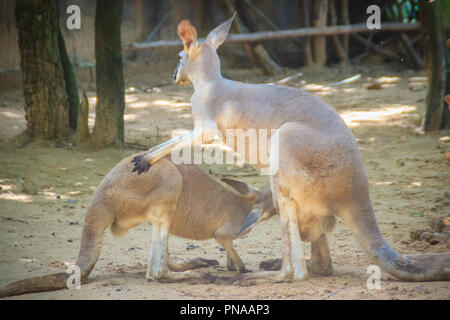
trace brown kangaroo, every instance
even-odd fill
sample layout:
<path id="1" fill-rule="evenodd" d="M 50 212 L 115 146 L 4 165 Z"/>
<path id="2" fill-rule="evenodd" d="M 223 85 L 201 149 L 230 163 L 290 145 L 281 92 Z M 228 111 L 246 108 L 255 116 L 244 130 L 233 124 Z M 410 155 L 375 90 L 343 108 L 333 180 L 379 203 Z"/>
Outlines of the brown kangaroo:
<path id="1" fill-rule="evenodd" d="M 318 273 L 332 273 L 332 266 L 326 235 L 334 229 L 335 217 L 339 217 L 352 232 L 369 258 L 387 272 L 401 279 L 415 281 L 450 280 L 450 254 L 404 256 L 397 253 L 383 238 L 376 221 L 369 195 L 368 183 L 365 170 L 357 144 L 351 131 L 336 111 L 319 98 L 300 89 L 276 85 L 240 83 L 222 77 L 219 57 L 216 50 L 225 41 L 232 21 L 232 17 L 209 33 L 203 41 L 197 40 L 197 32 L 187 19 L 178 24 L 178 32 L 185 49 L 178 54 L 181 58 L 174 75 L 175 83 L 191 81 L 195 89 L 191 101 L 194 120 L 202 123 L 202 128 L 195 128 L 193 132 L 182 137 L 170 140 L 150 150 L 144 155 L 136 159 L 134 169 L 139 174 L 145 171 L 162 157 L 188 141 L 208 143 L 227 136 L 227 130 L 277 130 L 279 139 L 278 150 L 279 167 L 275 174 L 270 176 L 275 208 L 279 209 L 281 219 L 283 252 L 281 272 L 243 275 L 249 278 L 261 276 L 279 281 L 292 279 L 299 280 L 308 278 L 304 256 L 302 240 L 312 242 L 311 265 L 315 265 Z M 272 167 L 275 156 L 271 153 L 270 158 Z M 235 146 L 226 141 L 228 145 L 236 150 Z"/>
<path id="2" fill-rule="evenodd" d="M 140 175 L 132 173 L 133 165 L 131 161 L 136 155 L 122 160 L 107 174 L 94 193 L 86 213 L 82 233 L 81 244 L 76 264 L 81 269 L 81 282 L 86 282 L 100 255 L 104 231 L 109 227 L 114 235 L 119 236 L 126 234 L 129 230 L 144 222 L 152 223 L 152 238 L 147 269 L 147 279 L 167 281 L 197 278 L 203 278 L 205 274 L 190 272 L 173 272 L 168 270 L 185 270 L 190 267 L 208 264 L 208 260 L 197 260 L 185 262 L 180 265 L 169 265 L 168 244 L 168 234 L 195 240 L 215 239 L 227 251 L 227 269 L 234 270 L 236 265 L 239 272 L 247 272 L 244 264 L 233 247 L 232 240 L 248 233 L 255 224 L 276 214 L 270 189 L 266 187 L 258 190 L 238 181 L 225 178 L 221 180 L 235 189 L 238 193 L 228 190 L 195 165 L 176 165 L 167 158 L 162 159 L 146 172 Z M 0 288 L 0 297 L 34 292 L 47 291 L 65 288 L 68 276 L 65 272 L 21 280 Z"/>

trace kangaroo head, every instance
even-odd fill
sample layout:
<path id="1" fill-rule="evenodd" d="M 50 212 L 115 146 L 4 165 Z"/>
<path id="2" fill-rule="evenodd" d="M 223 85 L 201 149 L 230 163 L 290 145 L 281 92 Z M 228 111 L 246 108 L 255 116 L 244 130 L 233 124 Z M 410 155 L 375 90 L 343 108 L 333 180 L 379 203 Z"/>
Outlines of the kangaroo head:
<path id="1" fill-rule="evenodd" d="M 221 181 L 229 185 L 246 199 L 250 205 L 251 209 L 239 233 L 238 234 L 239 236 L 249 231 L 252 227 L 258 223 L 271 217 L 278 213 L 274 205 L 271 191 L 269 186 L 258 189 L 252 187 L 240 181 L 226 178 L 222 178 Z"/>
<path id="2" fill-rule="evenodd" d="M 174 73 L 174 83 L 181 84 L 191 81 L 198 80 L 210 80 L 214 77 L 220 75 L 220 61 L 216 49 L 226 40 L 230 26 L 234 18 L 234 14 L 230 19 L 220 25 L 210 32 L 204 41 L 197 41 L 197 32 L 194 26 L 187 20 L 182 20 L 179 24 L 177 30 L 178 34 L 184 45 L 184 49 L 179 53 L 180 59 L 177 67 Z"/>

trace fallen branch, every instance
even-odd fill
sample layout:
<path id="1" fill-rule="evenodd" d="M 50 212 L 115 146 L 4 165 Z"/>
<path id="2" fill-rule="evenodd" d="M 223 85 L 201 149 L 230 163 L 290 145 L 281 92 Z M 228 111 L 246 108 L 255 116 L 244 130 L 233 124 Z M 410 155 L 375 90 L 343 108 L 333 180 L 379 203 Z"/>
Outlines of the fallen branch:
<path id="1" fill-rule="evenodd" d="M 268 83 L 266 84 L 272 85 L 279 84 L 283 84 L 288 82 L 295 78 L 302 76 L 303 74 L 304 73 L 300 72 L 299 73 L 292 75 L 282 79 L 275 82 Z"/>
<path id="2" fill-rule="evenodd" d="M 405 33 L 401 33 L 400 36 L 401 39 L 406 49 L 410 55 L 413 61 L 418 68 L 422 69 L 425 67 L 424 64 L 424 63 L 420 56 L 415 49 L 413 45 L 411 40 L 409 38 Z"/>
<path id="3" fill-rule="evenodd" d="M 329 87 L 335 86 L 343 84 L 345 84 L 353 82 L 357 80 L 361 77 L 361 74 L 357 74 L 357 75 L 351 77 L 334 83 L 327 85 Z"/>
<path id="4" fill-rule="evenodd" d="M 400 56 L 389 50 L 385 49 L 383 49 L 362 37 L 356 34 L 352 34 L 352 37 L 356 38 L 354 39 L 365 45 L 370 47 L 371 48 L 376 52 L 386 56 L 395 60 L 400 60 Z"/>

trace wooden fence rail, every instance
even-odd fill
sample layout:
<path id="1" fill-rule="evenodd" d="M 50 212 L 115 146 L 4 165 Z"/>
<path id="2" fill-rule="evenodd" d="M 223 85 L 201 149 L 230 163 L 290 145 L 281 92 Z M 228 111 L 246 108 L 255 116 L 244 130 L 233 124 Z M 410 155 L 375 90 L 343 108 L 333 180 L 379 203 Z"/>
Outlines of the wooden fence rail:
<path id="1" fill-rule="evenodd" d="M 330 26 L 322 28 L 318 28 L 312 27 L 295 29 L 271 31 L 266 31 L 242 34 L 230 34 L 227 40 L 229 42 L 247 42 L 276 39 L 317 36 L 323 36 L 347 34 L 358 33 L 385 32 L 393 32 L 402 31 L 402 32 L 419 30 L 420 26 L 420 23 L 409 23 L 394 22 L 390 23 L 382 23 L 381 29 L 368 29 L 366 24 L 359 24 L 340 26 Z M 143 42 L 124 45 L 123 48 L 126 51 L 144 50 L 148 49 L 174 47 L 182 46 L 181 41 L 177 40 L 169 41 L 164 40 L 160 41 Z"/>

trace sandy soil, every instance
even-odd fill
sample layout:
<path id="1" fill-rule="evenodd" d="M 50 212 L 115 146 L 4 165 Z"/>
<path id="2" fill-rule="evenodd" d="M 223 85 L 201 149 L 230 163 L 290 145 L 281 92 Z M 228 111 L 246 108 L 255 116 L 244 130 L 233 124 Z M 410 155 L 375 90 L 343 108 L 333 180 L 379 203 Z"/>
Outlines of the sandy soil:
<path id="1" fill-rule="evenodd" d="M 25 127 L 22 95 L 20 90 L 3 93 L 0 98 L 0 195 L 0 285 L 27 277 L 63 271 L 76 260 L 85 210 L 93 191 L 108 171 L 121 159 L 136 152 L 136 145 L 152 146 L 193 127 L 189 98 L 193 90 L 191 86 L 180 87 L 166 85 L 151 89 L 159 80 L 144 73 L 127 79 L 127 86 L 137 88 L 136 93 L 129 89 L 125 118 L 128 149 L 110 149 L 98 151 L 80 150 L 68 145 L 43 143 L 21 146 L 6 141 L 20 133 Z M 444 154 L 450 150 L 450 131 L 424 135 L 417 130 L 423 113 L 426 82 L 423 72 L 399 71 L 389 67 L 360 66 L 318 70 L 302 70 L 304 75 L 290 82 L 291 86 L 302 87 L 321 97 L 338 110 L 355 134 L 366 165 L 372 199 L 379 225 L 386 239 L 401 253 L 437 252 L 450 251 L 447 244 L 431 245 L 425 242 L 410 240 L 410 231 L 425 227 L 431 218 L 448 216 L 450 212 L 449 166 Z M 149 225 L 140 225 L 123 238 L 115 238 L 107 230 L 101 257 L 91 276 L 91 282 L 78 289 L 23 295 L 12 299 L 450 299 L 450 282 L 414 283 L 402 282 L 382 271 L 381 290 L 368 290 L 366 286 L 368 261 L 348 229 L 339 223 L 329 240 L 335 271 L 332 276 L 312 278 L 306 281 L 291 283 L 263 283 L 250 286 L 182 283 L 165 284 L 145 281 L 145 270 L 152 229 Z M 235 242 L 236 248 L 249 269 L 257 271 L 261 260 L 280 257 L 281 241 L 279 218 L 275 217 L 256 226 L 251 233 Z M 172 258 L 202 257 L 219 260 L 220 266 L 205 271 L 227 275 L 225 266 L 226 256 L 214 240 L 199 242 L 170 236 L 169 244 Z M 225 74 L 232 79 L 246 79 L 250 82 L 269 82 L 275 80 L 247 70 L 230 70 Z M 232 172 L 255 187 L 267 184 L 266 177 L 256 176 L 248 170 Z M 353 83 L 335 86 L 328 85 L 361 72 L 362 77 Z M 93 125 L 95 94 L 91 89 L 88 93 L 91 104 L 90 121 Z M 376 79 L 382 83 L 377 90 L 366 89 Z M 211 168 L 214 177 L 221 177 L 221 169 Z M 286 75 L 294 74 L 300 70 L 290 70 Z M 189 244 L 199 247 L 187 251 Z M 164 71 L 164 78 L 171 72 Z"/>

